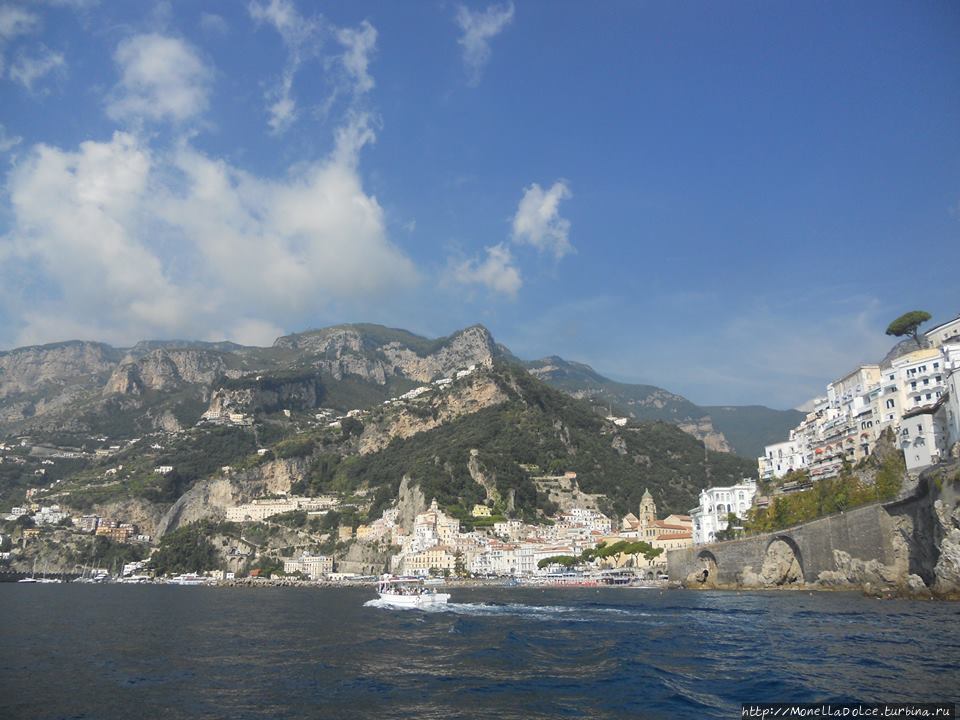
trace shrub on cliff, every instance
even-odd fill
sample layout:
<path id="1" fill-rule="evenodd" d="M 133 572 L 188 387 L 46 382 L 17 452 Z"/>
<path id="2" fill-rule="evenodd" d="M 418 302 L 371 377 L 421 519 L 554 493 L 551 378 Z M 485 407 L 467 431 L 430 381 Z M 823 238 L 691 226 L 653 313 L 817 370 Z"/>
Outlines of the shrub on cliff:
<path id="1" fill-rule="evenodd" d="M 150 560 L 150 567 L 158 574 L 175 574 L 213 570 L 220 568 L 220 559 L 216 549 L 209 538 L 214 528 L 212 522 L 200 521 L 179 528 L 161 539 L 159 547 Z"/>

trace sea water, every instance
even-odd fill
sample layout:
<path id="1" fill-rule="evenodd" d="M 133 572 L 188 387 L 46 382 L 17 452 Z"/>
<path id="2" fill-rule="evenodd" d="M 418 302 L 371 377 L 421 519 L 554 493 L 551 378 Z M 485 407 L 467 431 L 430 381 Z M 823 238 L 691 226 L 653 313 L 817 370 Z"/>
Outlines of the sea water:
<path id="1" fill-rule="evenodd" d="M 453 588 L 449 606 L 426 610 L 385 608 L 370 589 L 254 589 L 162 586 L 32 585 L 2 584 L 0 594 L 0 718 L 231 718 L 735 718 L 742 703 L 815 701 L 904 702 L 957 701 L 960 696 L 960 604 L 872 600 L 855 594 L 782 592 L 744 594 L 630 589 Z"/>

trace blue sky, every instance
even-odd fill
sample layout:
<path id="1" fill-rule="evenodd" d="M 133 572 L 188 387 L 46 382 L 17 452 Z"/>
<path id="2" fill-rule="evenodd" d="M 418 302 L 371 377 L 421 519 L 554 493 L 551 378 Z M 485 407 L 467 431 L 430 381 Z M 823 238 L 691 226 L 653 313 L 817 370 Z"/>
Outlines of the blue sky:
<path id="1" fill-rule="evenodd" d="M 0 340 L 2 348 L 81 337 L 123 345 L 144 338 L 185 337 L 269 344 L 278 334 L 343 322 L 376 321 L 436 337 L 479 321 L 522 358 L 556 354 L 583 361 L 615 379 L 660 385 L 704 404 L 799 405 L 859 362 L 877 361 L 892 344 L 883 332 L 890 319 L 909 309 L 927 309 L 938 323 L 960 314 L 960 5 L 952 2 L 660 2 L 312 2 L 288 0 L 145 2 L 0 0 Z"/>

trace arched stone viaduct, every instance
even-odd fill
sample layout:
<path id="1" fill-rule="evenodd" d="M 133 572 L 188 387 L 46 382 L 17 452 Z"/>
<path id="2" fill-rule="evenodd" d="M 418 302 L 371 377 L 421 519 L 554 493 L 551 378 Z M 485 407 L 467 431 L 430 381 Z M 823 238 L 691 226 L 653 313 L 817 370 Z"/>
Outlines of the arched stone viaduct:
<path id="1" fill-rule="evenodd" d="M 750 584 L 743 579 L 762 574 L 766 568 L 768 575 L 778 563 L 785 571 L 792 566 L 791 554 L 799 566 L 800 582 L 816 582 L 822 572 L 836 570 L 835 550 L 863 561 L 875 560 L 884 565 L 893 567 L 897 562 L 894 540 L 895 528 L 892 518 L 882 505 L 876 504 L 859 508 L 780 531 L 731 541 L 695 546 L 668 552 L 668 572 L 671 581 L 683 582 L 692 573 L 702 574 L 705 569 L 710 582 L 723 585 Z"/>

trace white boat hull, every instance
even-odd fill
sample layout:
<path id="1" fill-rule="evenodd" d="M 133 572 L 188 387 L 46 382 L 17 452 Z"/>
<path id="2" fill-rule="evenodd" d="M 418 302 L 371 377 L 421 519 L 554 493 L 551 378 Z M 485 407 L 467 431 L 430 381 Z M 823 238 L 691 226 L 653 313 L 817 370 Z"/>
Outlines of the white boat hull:
<path id="1" fill-rule="evenodd" d="M 405 595 L 386 593 L 379 593 L 380 600 L 384 603 L 399 607 L 416 608 L 443 605 L 448 603 L 450 595 L 446 593 L 429 593 Z"/>

